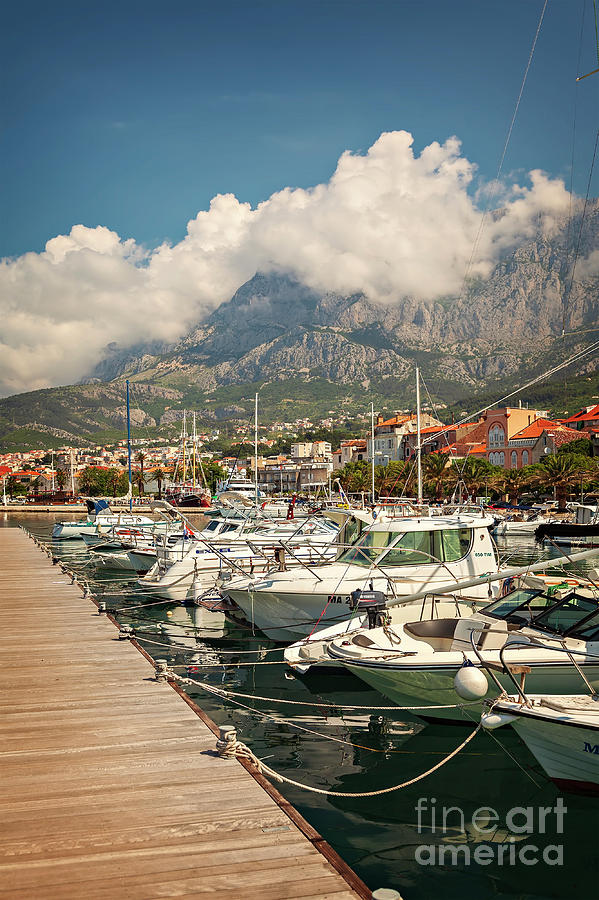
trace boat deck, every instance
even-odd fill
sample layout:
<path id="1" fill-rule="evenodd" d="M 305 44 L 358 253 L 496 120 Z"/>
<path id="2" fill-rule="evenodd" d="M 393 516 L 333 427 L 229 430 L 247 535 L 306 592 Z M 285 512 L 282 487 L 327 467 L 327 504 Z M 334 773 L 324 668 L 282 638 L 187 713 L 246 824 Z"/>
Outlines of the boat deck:
<path id="1" fill-rule="evenodd" d="M 20 528 L 0 528 L 0 623 L 3 649 L 0 682 L 2 795 L 0 801 L 0 897 L 21 900 L 48 898 L 98 900 L 203 896 L 267 900 L 305 898 L 340 900 L 370 896 L 368 888 L 267 781 L 237 760 L 226 761 L 215 756 L 214 724 L 167 683 L 156 683 L 151 663 L 130 642 L 118 640 L 114 624 L 96 609 Z"/>

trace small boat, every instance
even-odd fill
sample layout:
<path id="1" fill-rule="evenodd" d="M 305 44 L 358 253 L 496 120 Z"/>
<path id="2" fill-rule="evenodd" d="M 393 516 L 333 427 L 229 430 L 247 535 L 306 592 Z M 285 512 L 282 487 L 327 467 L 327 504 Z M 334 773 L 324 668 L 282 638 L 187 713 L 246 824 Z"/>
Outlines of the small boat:
<path id="1" fill-rule="evenodd" d="M 526 518 L 520 517 L 507 517 L 499 521 L 494 532 L 499 536 L 503 536 L 534 535 L 539 526 L 547 524 L 551 524 L 556 521 L 552 518 L 534 514 Z"/>
<path id="2" fill-rule="evenodd" d="M 576 518 L 575 522 L 558 521 L 552 521 L 545 523 L 541 523 L 535 531 L 535 539 L 539 542 L 546 540 L 552 540 L 564 544 L 581 544 L 599 538 L 599 509 L 596 505 L 576 504 Z"/>
<path id="3" fill-rule="evenodd" d="M 484 728 L 491 731 L 505 725 L 511 725 L 552 780 L 562 790 L 574 793 L 599 796 L 599 695 L 527 695 L 521 696 L 505 696 L 493 702 L 480 719 Z"/>
<path id="4" fill-rule="evenodd" d="M 119 549 L 104 550 L 100 549 L 90 549 L 89 553 L 93 561 L 97 566 L 102 568 L 128 572 L 133 574 L 142 575 L 149 571 L 156 562 L 156 549 L 151 547 L 144 548 L 140 547 L 132 548 L 123 547 Z"/>
<path id="5" fill-rule="evenodd" d="M 528 671 L 527 681 L 534 693 L 547 694 L 577 693 L 582 680 L 579 670 L 571 664 L 571 655 L 575 653 L 578 666 L 593 688 L 599 687 L 599 593 L 592 582 L 585 579 L 525 575 L 511 592 L 467 617 L 408 622 L 393 631 L 380 627 L 335 639 L 327 645 L 327 653 L 364 681 L 401 706 L 422 707 L 419 717 L 469 721 L 482 710 L 482 699 L 514 688 L 513 671 Z M 474 686 L 469 710 L 464 708 L 463 698 L 456 690 L 456 675 L 467 667 L 467 676 Z M 598 551 L 588 551 L 569 557 L 575 560 L 595 555 Z M 489 684 L 484 669 L 496 671 L 495 684 Z"/>
<path id="6" fill-rule="evenodd" d="M 154 520 L 146 516 L 134 514 L 130 512 L 112 513 L 107 500 L 92 501 L 87 499 L 88 519 L 72 522 L 58 522 L 53 525 L 52 540 L 81 539 L 84 535 L 93 535 L 100 528 L 108 528 L 112 526 L 155 526 Z"/>
<path id="7" fill-rule="evenodd" d="M 255 571 L 262 573 L 279 565 L 276 558 L 286 560 L 285 565 L 313 564 L 334 556 L 336 552 L 335 542 L 338 529 L 330 523 L 317 520 L 304 520 L 300 523 L 264 524 L 257 520 L 224 520 L 212 519 L 206 529 L 173 546 L 165 548 L 157 542 L 157 563 L 138 581 L 139 586 L 159 596 L 175 601 L 187 599 L 190 594 L 216 593 L 217 583 L 229 578 L 232 572 L 250 574 Z"/>

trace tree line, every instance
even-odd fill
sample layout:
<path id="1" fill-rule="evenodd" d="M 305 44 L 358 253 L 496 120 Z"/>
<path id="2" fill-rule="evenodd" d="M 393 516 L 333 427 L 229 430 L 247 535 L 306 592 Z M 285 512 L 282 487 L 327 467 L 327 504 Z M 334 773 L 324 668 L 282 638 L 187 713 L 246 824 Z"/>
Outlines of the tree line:
<path id="1" fill-rule="evenodd" d="M 505 469 L 480 458 L 451 459 L 446 453 L 432 453 L 422 457 L 423 491 L 428 498 L 439 502 L 448 499 L 456 500 L 486 496 L 496 499 L 507 497 L 510 503 L 517 505 L 524 494 L 539 493 L 554 495 L 560 509 L 565 509 L 568 498 L 573 494 L 599 490 L 599 460 L 579 452 L 559 452 L 537 463 L 517 469 Z M 415 496 L 417 489 L 416 461 L 412 459 L 404 462 L 391 462 L 386 466 L 375 466 L 375 492 L 378 498 L 389 496 Z M 346 492 L 371 492 L 372 466 L 367 460 L 349 463 L 335 474 Z"/>

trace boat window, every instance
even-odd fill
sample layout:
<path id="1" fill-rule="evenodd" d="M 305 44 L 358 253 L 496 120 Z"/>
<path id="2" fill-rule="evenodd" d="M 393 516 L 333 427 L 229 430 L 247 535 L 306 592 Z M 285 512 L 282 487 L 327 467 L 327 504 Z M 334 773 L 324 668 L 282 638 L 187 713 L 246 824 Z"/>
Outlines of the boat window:
<path id="1" fill-rule="evenodd" d="M 516 589 L 507 595 L 484 607 L 480 612 L 501 619 L 515 619 L 519 621 L 530 621 L 532 612 L 538 612 L 544 610 L 548 604 L 554 605 L 554 601 L 550 599 L 539 590 L 532 590 Z"/>
<path id="2" fill-rule="evenodd" d="M 377 531 L 370 530 L 361 537 L 358 542 L 341 554 L 338 560 L 339 562 L 350 563 L 366 566 L 368 566 L 379 557 L 382 551 L 394 540 L 399 536 L 399 532 Z"/>
<path id="3" fill-rule="evenodd" d="M 420 531 L 406 533 L 396 545 L 385 556 L 381 562 L 385 565 L 409 565 L 440 562 L 453 562 L 462 558 L 469 552 L 472 530 L 468 528 L 461 529 L 447 529 L 424 532 Z"/>
<path id="4" fill-rule="evenodd" d="M 217 520 L 213 520 L 206 526 L 205 531 L 214 531 L 219 527 L 220 523 Z"/>
<path id="5" fill-rule="evenodd" d="M 469 552 L 472 535 L 472 530 L 468 528 L 461 528 L 459 529 L 449 529 L 441 531 L 441 538 L 443 553 L 438 555 L 444 562 L 452 562 L 462 558 Z"/>
<path id="6" fill-rule="evenodd" d="M 359 536 L 362 530 L 363 522 L 351 515 L 346 521 L 342 527 L 339 534 L 339 540 L 340 544 L 353 544 Z"/>
<path id="7" fill-rule="evenodd" d="M 594 613 L 598 612 L 598 603 L 590 598 L 582 597 L 573 592 L 563 600 L 546 611 L 535 617 L 533 626 L 560 634 L 570 633 L 574 634 L 576 627 L 580 625 Z"/>
<path id="8" fill-rule="evenodd" d="M 405 533 L 393 548 L 386 553 L 381 561 L 381 565 L 400 566 L 428 563 L 432 562 L 432 543 L 431 538 L 435 532 L 416 531 Z"/>

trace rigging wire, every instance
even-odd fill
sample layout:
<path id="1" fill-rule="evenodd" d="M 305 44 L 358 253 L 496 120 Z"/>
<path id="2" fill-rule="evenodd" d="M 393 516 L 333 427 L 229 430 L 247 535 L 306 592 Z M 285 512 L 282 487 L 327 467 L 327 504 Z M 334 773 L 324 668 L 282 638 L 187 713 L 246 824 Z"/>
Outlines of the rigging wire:
<path id="1" fill-rule="evenodd" d="M 579 361 L 590 353 L 595 352 L 599 349 L 599 339 L 576 353 L 568 359 L 537 376 L 500 398 L 495 400 L 473 413 L 463 417 L 451 426 L 447 426 L 446 430 L 465 423 L 474 418 L 480 417 L 483 413 L 532 386 L 556 373 L 566 367 L 574 363 Z M 423 444 L 428 443 L 438 437 L 436 434 L 435 438 L 431 437 L 424 439 Z"/>
<path id="2" fill-rule="evenodd" d="M 489 211 L 489 209 L 497 194 L 501 175 L 505 159 L 519 109 L 524 90 L 547 6 L 548 0 L 544 0 L 544 4 L 539 19 L 518 95 L 500 159 L 496 175 L 487 197 L 487 201 L 479 225 L 468 264 L 465 271 L 460 295 L 464 295 L 466 283 L 472 267 Z"/>

